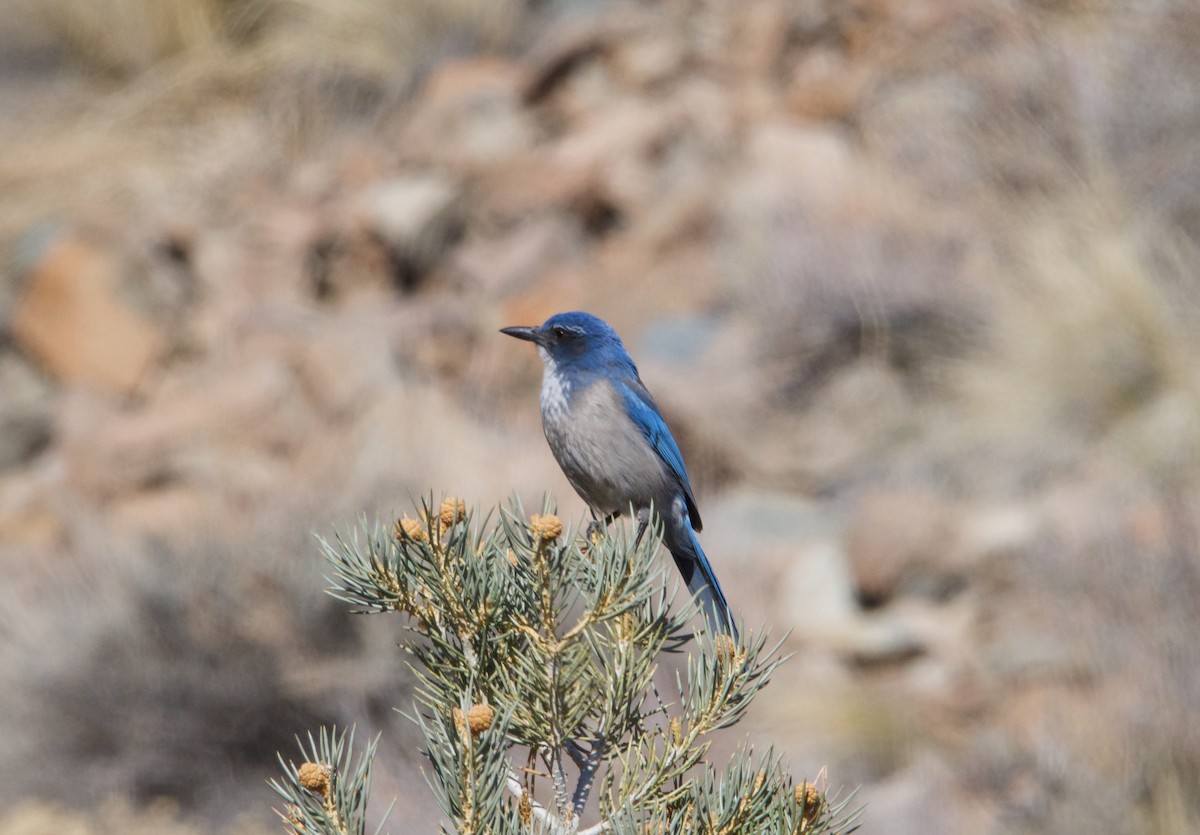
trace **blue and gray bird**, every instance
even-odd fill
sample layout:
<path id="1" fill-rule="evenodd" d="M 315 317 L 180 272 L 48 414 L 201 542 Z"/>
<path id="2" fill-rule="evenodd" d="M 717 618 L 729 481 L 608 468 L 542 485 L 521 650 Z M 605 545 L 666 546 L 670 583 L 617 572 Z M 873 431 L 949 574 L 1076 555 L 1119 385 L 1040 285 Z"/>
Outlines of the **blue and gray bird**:
<path id="1" fill-rule="evenodd" d="M 605 321 L 585 312 L 570 312 L 554 315 L 539 327 L 507 327 L 500 332 L 536 344 L 544 366 L 541 407 L 544 434 L 564 474 L 602 525 L 633 507 L 639 519 L 639 536 L 644 532 L 652 504 L 662 519 L 664 542 L 691 593 L 696 597 L 711 625 L 733 636 L 737 634 L 724 594 L 695 535 L 702 525 L 681 452 L 617 333 Z"/>

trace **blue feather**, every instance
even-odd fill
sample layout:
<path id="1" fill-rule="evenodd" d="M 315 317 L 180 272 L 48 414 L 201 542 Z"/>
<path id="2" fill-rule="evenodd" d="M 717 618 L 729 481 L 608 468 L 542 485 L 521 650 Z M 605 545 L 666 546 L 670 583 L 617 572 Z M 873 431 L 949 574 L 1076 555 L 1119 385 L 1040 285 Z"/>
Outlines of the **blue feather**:
<path id="1" fill-rule="evenodd" d="M 614 385 L 623 399 L 627 414 L 639 429 L 661 459 L 666 463 L 684 493 L 690 524 L 697 531 L 703 529 L 681 451 L 662 417 L 654 400 L 639 379 L 635 377 L 634 381 L 616 381 Z"/>

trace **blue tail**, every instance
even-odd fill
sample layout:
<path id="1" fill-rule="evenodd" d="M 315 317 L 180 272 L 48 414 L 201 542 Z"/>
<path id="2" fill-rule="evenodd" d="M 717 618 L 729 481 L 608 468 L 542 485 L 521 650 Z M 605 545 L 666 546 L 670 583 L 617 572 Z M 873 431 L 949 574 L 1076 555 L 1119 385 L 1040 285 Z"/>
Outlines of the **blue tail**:
<path id="1" fill-rule="evenodd" d="M 671 554 L 690 592 L 697 600 L 710 625 L 738 640 L 739 634 L 730 612 L 725 596 L 705 554 L 695 536 L 688 517 L 685 512 L 675 514 L 674 520 L 666 520 L 663 542 Z"/>

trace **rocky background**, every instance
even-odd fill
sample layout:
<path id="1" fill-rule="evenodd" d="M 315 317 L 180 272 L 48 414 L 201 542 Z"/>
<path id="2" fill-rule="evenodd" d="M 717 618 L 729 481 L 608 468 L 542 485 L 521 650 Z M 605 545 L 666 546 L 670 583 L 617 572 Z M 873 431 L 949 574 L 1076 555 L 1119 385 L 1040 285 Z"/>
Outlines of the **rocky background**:
<path id="1" fill-rule="evenodd" d="M 405 720 L 408 684 L 389 618 L 351 618 L 326 596 L 314 533 L 448 490 L 481 507 L 552 490 L 566 516 L 585 513 L 544 447 L 535 401 L 541 369 L 534 352 L 495 331 L 576 307 L 603 315 L 623 334 L 684 449 L 706 520 L 703 541 L 736 609 L 782 636 L 795 655 L 733 736 L 786 751 L 796 772 L 862 790 L 868 833 L 1193 833 L 1200 830 L 1200 113 L 1200 7 L 1189 0 L 665 0 L 655 3 L 488 0 L 13 0 L 0 10 L 0 834 L 275 832 L 265 780 L 295 733 L 334 721 L 385 732 L 374 798 L 380 811 L 396 796 L 391 832 L 435 832 L 437 818 Z"/>

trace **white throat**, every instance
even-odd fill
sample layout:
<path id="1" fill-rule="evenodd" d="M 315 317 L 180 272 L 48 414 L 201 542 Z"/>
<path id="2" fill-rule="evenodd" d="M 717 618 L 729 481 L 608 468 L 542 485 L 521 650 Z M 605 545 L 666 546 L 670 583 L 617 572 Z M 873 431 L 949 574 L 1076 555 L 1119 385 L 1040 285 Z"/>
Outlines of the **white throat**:
<path id="1" fill-rule="evenodd" d="M 567 409 L 570 384 L 559 371 L 558 366 L 553 357 L 543 348 L 539 345 L 538 350 L 544 364 L 544 371 L 540 402 L 543 417 L 553 418 L 563 415 Z"/>

